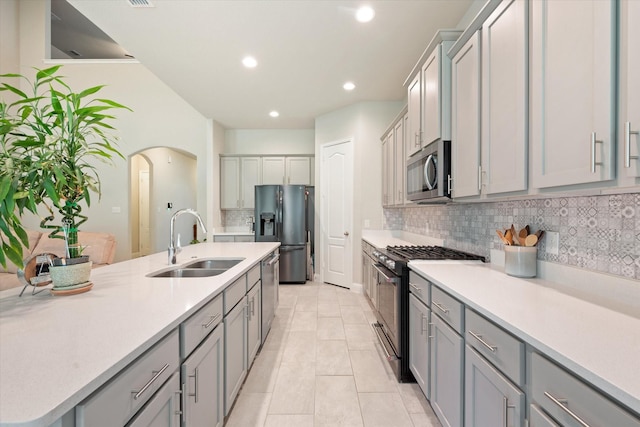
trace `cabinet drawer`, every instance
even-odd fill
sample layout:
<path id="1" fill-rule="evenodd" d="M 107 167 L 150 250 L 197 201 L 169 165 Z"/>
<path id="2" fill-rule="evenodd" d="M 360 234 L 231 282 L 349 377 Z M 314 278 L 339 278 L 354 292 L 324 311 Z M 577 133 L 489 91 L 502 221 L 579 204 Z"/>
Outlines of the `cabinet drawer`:
<path id="1" fill-rule="evenodd" d="M 181 360 L 184 360 L 217 325 L 222 321 L 223 313 L 223 296 L 219 295 L 207 304 L 187 320 L 180 325 L 180 354 Z"/>
<path id="2" fill-rule="evenodd" d="M 214 237 L 214 242 L 234 242 L 234 240 L 235 240 L 233 235 L 217 235 L 215 236 Z"/>
<path id="3" fill-rule="evenodd" d="M 247 291 L 247 279 L 245 274 L 239 278 L 232 284 L 225 289 L 223 294 L 224 296 L 224 313 L 225 315 L 243 298 Z"/>
<path id="4" fill-rule="evenodd" d="M 640 419 L 635 417 L 593 388 L 554 363 L 534 352 L 531 356 L 531 382 L 532 399 L 547 413 L 562 425 L 567 426 L 599 426 L 636 427 L 640 426 Z"/>
<path id="5" fill-rule="evenodd" d="M 524 344 L 520 341 L 490 321 L 471 310 L 467 308 L 465 314 L 466 336 L 466 342 L 485 357 L 488 361 L 501 371 L 511 380 L 516 384 L 523 387 L 525 383 L 524 364 Z"/>
<path id="6" fill-rule="evenodd" d="M 429 305 L 431 301 L 430 296 L 430 282 L 425 279 L 414 272 L 410 272 L 410 277 L 409 284 L 410 292 L 423 302 L 428 305 Z"/>
<path id="7" fill-rule="evenodd" d="M 237 242 L 253 242 L 255 241 L 255 237 L 250 235 L 238 235 L 237 237 L 236 235 L 234 241 Z"/>
<path id="8" fill-rule="evenodd" d="M 179 348 L 178 331 L 175 330 L 118 374 L 106 385 L 82 402 L 76 406 L 76 427 L 93 427 L 123 425 L 130 419 L 179 367 Z"/>
<path id="9" fill-rule="evenodd" d="M 463 319 L 464 309 L 462 303 L 457 300 L 436 286 L 431 286 L 431 310 L 447 323 L 459 334 L 463 334 Z"/>
<path id="10" fill-rule="evenodd" d="M 247 274 L 247 291 L 253 287 L 256 282 L 260 280 L 260 263 L 259 263 L 252 268 L 251 269 Z"/>

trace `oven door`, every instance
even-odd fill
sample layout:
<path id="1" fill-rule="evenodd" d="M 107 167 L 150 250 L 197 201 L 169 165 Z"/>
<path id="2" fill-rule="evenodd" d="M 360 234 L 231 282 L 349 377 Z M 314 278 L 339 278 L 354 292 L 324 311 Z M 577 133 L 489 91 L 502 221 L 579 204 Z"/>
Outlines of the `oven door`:
<path id="1" fill-rule="evenodd" d="M 387 335 L 393 347 L 393 352 L 396 356 L 399 355 L 398 338 L 398 322 L 397 324 L 399 306 L 398 291 L 400 277 L 395 274 L 381 264 L 375 264 L 374 267 L 377 271 L 378 305 L 379 322 L 383 325 L 385 334 Z"/>

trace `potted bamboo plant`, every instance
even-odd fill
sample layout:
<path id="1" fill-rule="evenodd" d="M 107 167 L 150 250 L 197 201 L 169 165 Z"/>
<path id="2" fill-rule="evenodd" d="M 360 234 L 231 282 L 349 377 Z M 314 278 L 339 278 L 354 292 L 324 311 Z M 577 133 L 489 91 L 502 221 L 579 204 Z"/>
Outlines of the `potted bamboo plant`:
<path id="1" fill-rule="evenodd" d="M 82 246 L 77 239 L 78 227 L 88 219 L 82 212 L 83 205 L 90 206 L 92 192 L 101 196 L 100 180 L 95 166 L 97 160 L 112 163 L 114 156 L 124 158 L 117 149 L 111 121 L 116 118 L 110 114 L 113 110 L 129 108 L 111 100 L 92 97 L 105 86 L 96 86 L 75 93 L 58 73 L 61 65 L 37 71 L 33 80 L 19 74 L 0 74 L 0 122 L 0 201 L 0 263 L 5 267 L 8 260 L 21 267 L 23 263 L 23 246 L 28 246 L 28 238 L 20 219 L 25 210 L 36 214 L 40 205 L 48 212 L 39 225 L 49 232 L 49 237 L 65 239 L 68 263 L 81 256 Z"/>

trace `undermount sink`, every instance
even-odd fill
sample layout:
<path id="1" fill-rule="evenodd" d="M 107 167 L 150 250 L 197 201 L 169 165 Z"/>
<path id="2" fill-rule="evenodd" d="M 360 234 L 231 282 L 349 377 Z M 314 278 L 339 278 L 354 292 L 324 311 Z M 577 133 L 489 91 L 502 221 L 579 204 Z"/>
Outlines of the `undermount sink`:
<path id="1" fill-rule="evenodd" d="M 208 259 L 199 259 L 183 266 L 177 266 L 174 268 L 162 270 L 148 274 L 147 277 L 158 278 L 198 278 L 215 276 L 225 272 L 237 264 L 244 260 L 244 258 L 230 259 L 232 258 L 210 258 Z"/>
<path id="2" fill-rule="evenodd" d="M 228 269 L 236 265 L 245 259 L 244 258 L 230 259 L 218 259 L 213 258 L 209 259 L 203 259 L 197 260 L 184 266 L 184 268 L 203 269 Z"/>

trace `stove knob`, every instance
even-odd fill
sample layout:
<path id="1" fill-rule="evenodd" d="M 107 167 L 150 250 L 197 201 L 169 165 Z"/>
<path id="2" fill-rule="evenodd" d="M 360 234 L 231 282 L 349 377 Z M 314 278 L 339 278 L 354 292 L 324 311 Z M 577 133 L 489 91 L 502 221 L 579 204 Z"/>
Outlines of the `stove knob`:
<path id="1" fill-rule="evenodd" d="M 395 267 L 395 262 L 392 260 L 387 260 L 386 264 L 388 267 L 389 268 L 393 270 Z"/>
<path id="2" fill-rule="evenodd" d="M 372 253 L 372 254 L 374 257 L 378 257 L 380 254 L 379 252 L 374 250 Z"/>

